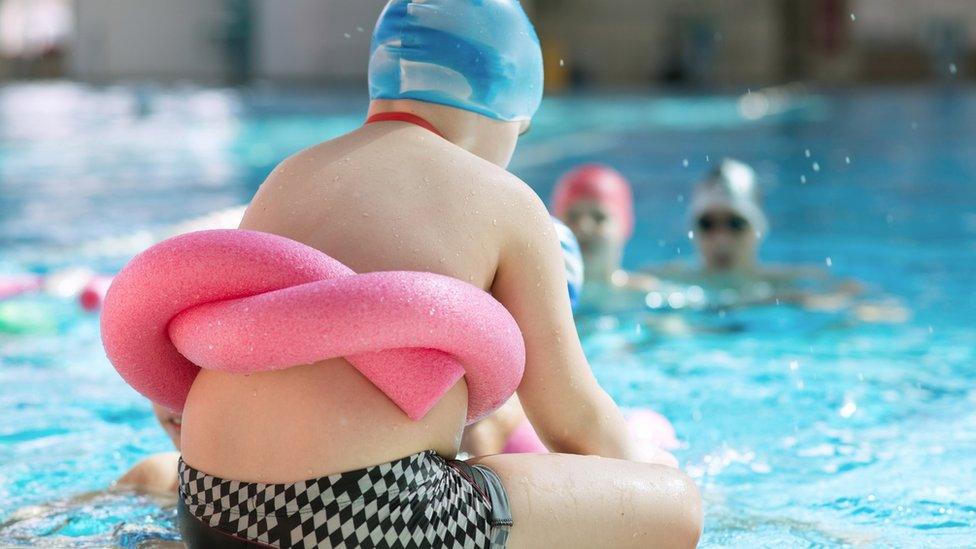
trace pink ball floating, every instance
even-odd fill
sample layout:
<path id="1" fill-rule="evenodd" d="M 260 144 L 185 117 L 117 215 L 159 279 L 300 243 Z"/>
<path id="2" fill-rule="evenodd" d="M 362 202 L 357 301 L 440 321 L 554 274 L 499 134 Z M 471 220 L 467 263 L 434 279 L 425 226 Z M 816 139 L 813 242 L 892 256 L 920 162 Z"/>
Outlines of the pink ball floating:
<path id="1" fill-rule="evenodd" d="M 624 410 L 624 416 L 630 434 L 637 446 L 647 448 L 658 448 L 666 450 L 673 450 L 680 447 L 674 427 L 666 417 L 650 409 L 639 408 L 635 409 Z M 531 425 L 527 420 L 517 426 L 510 434 L 503 448 L 501 453 L 546 453 L 548 450 Z"/>
<path id="2" fill-rule="evenodd" d="M 112 282 L 112 277 L 95 275 L 91 279 L 82 289 L 78 296 L 79 303 L 83 310 L 90 312 L 97 311 L 102 308 L 106 294 Z"/>
<path id="3" fill-rule="evenodd" d="M 400 271 L 358 274 L 321 251 L 280 236 L 246 230 L 213 230 L 185 234 L 166 240 L 137 255 L 115 278 L 106 294 L 101 321 L 102 339 L 109 359 L 126 382 L 153 402 L 180 412 L 193 381 L 201 368 L 239 374 L 276 370 L 343 356 L 412 419 L 421 419 L 463 375 L 469 394 L 467 418 L 470 423 L 494 411 L 515 391 L 524 370 L 525 346 L 517 324 L 505 308 L 483 290 L 453 278 L 431 273 Z"/>

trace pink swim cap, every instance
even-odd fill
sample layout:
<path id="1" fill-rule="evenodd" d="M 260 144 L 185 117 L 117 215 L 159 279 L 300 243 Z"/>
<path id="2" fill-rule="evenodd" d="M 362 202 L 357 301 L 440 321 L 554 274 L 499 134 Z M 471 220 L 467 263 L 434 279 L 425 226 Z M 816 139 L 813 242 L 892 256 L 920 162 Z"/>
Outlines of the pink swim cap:
<path id="1" fill-rule="evenodd" d="M 565 215 L 574 203 L 580 200 L 591 200 L 609 209 L 619 221 L 624 231 L 625 238 L 632 236 L 634 225 L 633 198 L 630 184 L 624 176 L 612 168 L 598 164 L 588 164 L 576 168 L 565 174 L 558 182 L 553 192 L 552 203 L 553 213 L 561 219 L 565 220 Z"/>

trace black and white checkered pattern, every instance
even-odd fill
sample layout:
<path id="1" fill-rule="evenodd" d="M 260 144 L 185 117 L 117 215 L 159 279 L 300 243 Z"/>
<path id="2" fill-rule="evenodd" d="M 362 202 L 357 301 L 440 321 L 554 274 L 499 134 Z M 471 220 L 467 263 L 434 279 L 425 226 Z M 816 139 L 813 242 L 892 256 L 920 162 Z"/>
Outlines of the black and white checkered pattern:
<path id="1" fill-rule="evenodd" d="M 373 467 L 290 484 L 249 483 L 221 479 L 196 470 L 179 460 L 180 495 L 190 512 L 206 524 L 227 533 L 276 547 L 312 548 L 323 547 L 346 548 L 374 547 L 379 548 L 488 548 L 491 542 L 490 503 L 461 473 L 431 450 Z"/>

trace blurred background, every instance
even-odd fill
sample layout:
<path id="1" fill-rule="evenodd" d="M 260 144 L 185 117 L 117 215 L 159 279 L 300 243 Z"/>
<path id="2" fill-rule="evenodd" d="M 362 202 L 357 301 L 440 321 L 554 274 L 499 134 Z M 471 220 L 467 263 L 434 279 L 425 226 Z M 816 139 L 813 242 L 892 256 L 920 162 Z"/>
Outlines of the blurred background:
<path id="1" fill-rule="evenodd" d="M 749 163 L 757 172 L 772 230 L 762 244 L 763 263 L 814 266 L 829 280 L 857 279 L 868 303 L 896 304 L 866 317 L 850 308 L 820 310 L 770 303 L 752 307 L 694 307 L 701 287 L 676 284 L 613 313 L 577 314 L 583 346 L 601 384 L 622 406 L 654 408 L 672 420 L 683 445 L 675 454 L 703 490 L 706 506 L 705 547 L 881 546 L 966 547 L 976 538 L 976 323 L 976 184 L 976 0 L 524 0 L 544 47 L 547 95 L 509 168 L 547 200 L 558 177 L 585 161 L 616 167 L 633 185 L 637 224 L 623 260 L 626 268 L 696 261 L 687 214 L 694 184 L 726 155 Z M 178 541 L 171 503 L 139 494 L 101 492 L 146 455 L 173 449 L 145 399 L 124 384 L 104 356 L 96 315 L 79 306 L 79 291 L 90 280 L 109 277 L 152 242 L 196 226 L 184 222 L 246 204 L 273 167 L 291 153 L 358 127 L 364 120 L 370 35 L 383 0 L 0 0 L 0 280 L 0 381 L 0 546 L 143 547 Z"/>
<path id="2" fill-rule="evenodd" d="M 976 63 L 976 4 L 967 0 L 698 0 L 616 0 L 608 3 L 579 0 L 526 0 L 523 4 L 535 22 L 545 51 L 549 92 L 588 86 L 643 87 L 661 85 L 707 86 L 760 85 L 800 79 L 831 83 L 874 82 L 915 82 L 973 74 Z M 363 85 L 372 22 L 384 3 L 380 0 L 128 0 L 2 0 L 0 10 L 0 78 L 67 78 L 100 83 L 134 79 L 175 80 L 236 84 L 258 82 Z"/>

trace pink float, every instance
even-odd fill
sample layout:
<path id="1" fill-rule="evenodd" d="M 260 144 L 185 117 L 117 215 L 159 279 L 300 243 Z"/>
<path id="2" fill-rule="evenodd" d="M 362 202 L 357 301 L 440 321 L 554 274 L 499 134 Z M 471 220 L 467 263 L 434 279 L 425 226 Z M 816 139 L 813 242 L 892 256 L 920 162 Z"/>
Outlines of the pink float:
<path id="1" fill-rule="evenodd" d="M 527 419 L 522 422 L 511 432 L 502 450 L 502 453 L 547 453 L 548 449 L 540 439 Z"/>
<path id="2" fill-rule="evenodd" d="M 42 284 L 42 280 L 39 276 L 33 275 L 0 275 L 0 300 L 11 298 L 22 294 L 36 291 L 40 289 Z"/>
<path id="3" fill-rule="evenodd" d="M 652 410 L 646 409 L 633 409 L 624 411 L 629 430 L 637 446 L 652 446 L 666 450 L 673 450 L 680 446 L 674 427 L 666 417 Z"/>
<path id="4" fill-rule="evenodd" d="M 467 418 L 470 423 L 492 412 L 515 391 L 524 370 L 524 344 L 518 326 L 505 308 L 482 289 L 443 275 L 401 271 L 358 274 L 318 250 L 280 236 L 245 230 L 215 230 L 190 233 L 171 238 L 140 253 L 116 276 L 106 296 L 101 321 L 102 339 L 109 359 L 129 385 L 154 402 L 180 412 L 199 368 L 238 374 L 276 370 L 336 357 L 344 357 L 412 419 L 422 418 L 463 375 L 469 394 Z"/>
<path id="5" fill-rule="evenodd" d="M 643 447 L 653 447 L 668 450 L 674 450 L 680 446 L 675 429 L 668 419 L 653 410 L 644 409 L 623 410 L 628 429 L 636 445 Z M 544 453 L 549 452 L 527 419 L 511 432 L 501 453 Z"/>

